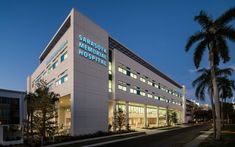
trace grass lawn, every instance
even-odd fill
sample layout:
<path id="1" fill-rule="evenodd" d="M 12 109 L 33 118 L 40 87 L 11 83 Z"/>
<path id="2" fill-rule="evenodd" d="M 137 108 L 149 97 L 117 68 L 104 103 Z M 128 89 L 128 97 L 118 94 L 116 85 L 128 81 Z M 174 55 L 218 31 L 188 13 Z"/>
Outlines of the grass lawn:
<path id="1" fill-rule="evenodd" d="M 217 141 L 213 140 L 213 134 L 212 134 L 203 142 L 198 146 L 203 147 L 235 147 L 235 125 L 226 125 L 222 131 L 222 139 L 221 141 Z"/>

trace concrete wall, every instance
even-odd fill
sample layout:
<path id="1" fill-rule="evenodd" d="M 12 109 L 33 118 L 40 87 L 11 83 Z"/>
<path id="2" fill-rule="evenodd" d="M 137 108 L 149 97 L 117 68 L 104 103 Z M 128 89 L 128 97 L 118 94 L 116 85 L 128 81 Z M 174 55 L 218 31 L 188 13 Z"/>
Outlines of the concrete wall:
<path id="1" fill-rule="evenodd" d="M 74 111 L 73 109 L 74 117 L 74 135 L 93 133 L 97 131 L 107 131 L 108 125 L 108 66 L 105 66 L 84 57 L 79 54 L 79 35 L 82 35 L 101 45 L 108 50 L 108 36 L 107 32 L 81 14 L 75 11 L 74 15 L 74 37 L 75 41 L 74 54 Z"/>

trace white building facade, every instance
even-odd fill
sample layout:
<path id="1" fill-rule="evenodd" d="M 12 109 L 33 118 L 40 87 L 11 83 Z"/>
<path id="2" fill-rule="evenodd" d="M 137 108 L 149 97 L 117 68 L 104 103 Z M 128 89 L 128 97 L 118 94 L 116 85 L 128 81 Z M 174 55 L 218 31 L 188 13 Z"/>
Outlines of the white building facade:
<path id="1" fill-rule="evenodd" d="M 185 88 L 161 72 L 114 39 L 103 29 L 73 8 L 68 16 L 42 53 L 39 58 L 40 64 L 33 74 L 27 78 L 27 91 L 32 93 L 35 89 L 35 83 L 42 79 L 47 82 L 52 91 L 60 94 L 59 111 L 59 125 L 71 135 L 78 135 L 92 133 L 99 131 L 107 131 L 109 124 L 115 127 L 115 121 L 116 111 L 121 108 L 125 115 L 126 122 L 131 128 L 146 127 L 156 127 L 166 125 L 167 116 L 167 112 L 176 112 L 179 124 L 184 122 L 184 106 Z"/>

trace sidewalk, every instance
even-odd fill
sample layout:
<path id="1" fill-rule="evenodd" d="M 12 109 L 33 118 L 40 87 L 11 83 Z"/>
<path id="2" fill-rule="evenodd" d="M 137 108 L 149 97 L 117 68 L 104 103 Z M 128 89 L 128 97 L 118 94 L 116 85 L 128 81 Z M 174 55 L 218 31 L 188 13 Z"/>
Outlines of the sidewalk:
<path id="1" fill-rule="evenodd" d="M 195 138 L 190 142 L 184 145 L 184 147 L 196 147 L 202 142 L 211 134 L 213 133 L 213 128 L 207 131 L 200 131 L 204 134 L 202 134 Z"/>

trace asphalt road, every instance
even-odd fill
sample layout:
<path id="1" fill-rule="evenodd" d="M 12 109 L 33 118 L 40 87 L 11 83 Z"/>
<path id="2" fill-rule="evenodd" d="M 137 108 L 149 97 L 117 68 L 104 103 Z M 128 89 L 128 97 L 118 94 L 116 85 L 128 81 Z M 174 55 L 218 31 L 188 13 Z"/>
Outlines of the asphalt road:
<path id="1" fill-rule="evenodd" d="M 102 147 L 180 147 L 194 139 L 194 138 L 200 134 L 200 131 L 207 130 L 209 129 L 211 125 L 209 124 L 205 124 L 203 125 L 190 127 L 188 128 L 184 128 L 182 129 L 169 131 L 157 134 L 149 135 L 142 137 L 133 139 L 110 144 L 102 145 Z"/>

